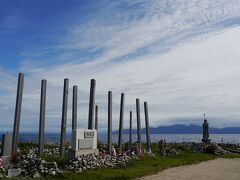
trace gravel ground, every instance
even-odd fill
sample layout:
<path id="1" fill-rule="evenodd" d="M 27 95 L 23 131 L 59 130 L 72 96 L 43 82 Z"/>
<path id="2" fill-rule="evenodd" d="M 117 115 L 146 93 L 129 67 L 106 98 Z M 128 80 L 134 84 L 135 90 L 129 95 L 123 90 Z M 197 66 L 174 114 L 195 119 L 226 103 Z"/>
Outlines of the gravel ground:
<path id="1" fill-rule="evenodd" d="M 204 162 L 202 162 L 198 164 L 183 166 L 167 169 L 158 173 L 158 174 L 153 175 L 140 178 L 140 180 L 208 180 L 240 180 L 240 159 L 215 159 L 217 160 L 212 160 Z"/>

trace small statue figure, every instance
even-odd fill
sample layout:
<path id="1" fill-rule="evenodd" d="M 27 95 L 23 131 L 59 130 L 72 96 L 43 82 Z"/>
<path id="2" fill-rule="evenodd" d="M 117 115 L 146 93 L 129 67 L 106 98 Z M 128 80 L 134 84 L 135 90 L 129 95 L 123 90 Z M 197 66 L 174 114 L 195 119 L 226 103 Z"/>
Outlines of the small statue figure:
<path id="1" fill-rule="evenodd" d="M 159 149 L 160 153 L 162 156 L 166 156 L 166 141 L 164 138 L 163 140 L 159 140 Z"/>
<path id="2" fill-rule="evenodd" d="M 203 137 L 202 142 L 205 143 L 210 143 L 211 140 L 209 138 L 209 125 L 205 116 L 205 113 L 204 116 L 204 122 L 202 126 L 203 130 Z"/>
<path id="3" fill-rule="evenodd" d="M 113 145 L 111 149 L 111 154 L 112 156 L 116 156 L 117 154 L 116 155 L 116 150 Z"/>

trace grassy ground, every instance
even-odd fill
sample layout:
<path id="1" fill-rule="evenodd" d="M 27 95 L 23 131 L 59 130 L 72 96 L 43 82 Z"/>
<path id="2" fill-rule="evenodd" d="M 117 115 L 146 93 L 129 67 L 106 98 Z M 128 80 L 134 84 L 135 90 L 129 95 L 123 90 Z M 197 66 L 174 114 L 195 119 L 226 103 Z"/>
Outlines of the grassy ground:
<path id="1" fill-rule="evenodd" d="M 99 169 L 95 170 L 87 171 L 80 173 L 74 173 L 67 171 L 65 171 L 63 176 L 62 177 L 58 177 L 52 178 L 50 179 L 73 179 L 90 180 L 88 179 L 95 180 L 93 179 L 100 180 L 123 180 L 132 179 L 156 173 L 167 168 L 196 163 L 209 160 L 215 159 L 220 157 L 225 158 L 240 158 L 240 155 L 230 155 L 218 156 L 210 154 L 199 153 L 189 152 L 185 152 L 181 154 L 173 157 L 165 158 L 160 156 L 152 157 L 143 157 L 140 159 L 131 161 L 131 162 L 128 167 L 106 168 Z"/>
<path id="2" fill-rule="evenodd" d="M 222 156 L 218 156 L 211 154 L 202 153 L 198 153 L 192 152 L 193 146 L 194 144 L 179 143 L 177 144 L 168 144 L 168 147 L 171 147 L 181 152 L 180 154 L 172 157 L 165 158 L 158 155 L 154 157 L 147 156 L 143 157 L 138 160 L 132 160 L 127 167 L 103 168 L 97 169 L 95 170 L 85 171 L 81 173 L 75 173 L 68 171 L 64 171 L 64 176 L 46 177 L 42 177 L 38 179 L 65 179 L 96 180 L 124 180 L 133 179 L 144 176 L 156 173 L 163 170 L 168 168 L 173 167 L 184 165 L 193 164 L 204 161 L 211 160 L 218 158 L 240 158 L 240 155 L 231 154 L 227 154 Z M 46 155 L 41 157 L 48 161 L 55 161 L 60 167 L 65 164 L 68 158 L 60 158 L 57 156 L 48 156 Z M 20 146 L 22 148 L 29 149 L 29 147 L 37 147 L 36 143 L 21 143 Z M 153 143 L 151 148 L 155 154 L 159 154 L 158 145 L 157 143 Z M 50 148 L 55 148 L 57 145 L 46 145 Z"/>

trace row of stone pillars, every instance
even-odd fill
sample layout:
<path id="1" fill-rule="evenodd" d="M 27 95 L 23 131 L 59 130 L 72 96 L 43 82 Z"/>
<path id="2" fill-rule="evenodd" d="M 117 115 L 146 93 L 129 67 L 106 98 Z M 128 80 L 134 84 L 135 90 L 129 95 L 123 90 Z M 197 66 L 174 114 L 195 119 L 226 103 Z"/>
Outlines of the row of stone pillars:
<path id="1" fill-rule="evenodd" d="M 118 153 L 121 154 L 123 150 L 123 132 L 124 112 L 125 94 L 121 92 L 120 109 L 119 127 L 118 136 Z M 112 146 L 112 91 L 109 91 L 108 94 L 108 142 L 107 149 L 109 154 L 113 153 L 112 152 L 111 148 Z M 140 101 L 137 97 L 136 102 L 136 107 L 137 127 L 137 147 L 140 151 L 140 153 L 142 148 L 141 135 L 141 129 L 140 110 Z M 148 106 L 148 102 L 144 102 L 145 121 L 146 129 L 147 150 L 147 152 L 151 152 L 151 148 L 149 126 Z M 130 111 L 130 115 L 129 134 L 129 150 L 131 150 L 132 144 L 132 111 Z"/>
<path id="2" fill-rule="evenodd" d="M 18 79 L 17 94 L 16 99 L 16 103 L 14 121 L 13 131 L 12 146 L 12 154 L 15 154 L 17 152 L 19 131 L 21 112 L 22 102 L 24 82 L 24 74 L 19 72 Z M 38 152 L 40 156 L 43 153 L 44 143 L 45 121 L 46 103 L 47 81 L 44 78 L 41 82 L 41 86 L 40 107 L 39 130 L 39 147 Z M 64 157 L 65 153 L 66 134 L 67 116 L 68 95 L 69 85 L 69 79 L 64 79 L 63 97 L 62 112 L 61 130 L 60 139 L 60 156 Z M 90 91 L 89 114 L 88 122 L 88 127 L 89 129 L 93 129 L 93 118 L 95 102 L 94 100 L 95 98 L 95 90 L 96 82 L 93 78 L 91 81 Z M 77 127 L 77 89 L 79 88 L 75 85 L 74 87 L 73 85 L 72 118 L 72 129 L 76 129 Z M 95 121 L 95 128 L 97 128 L 98 111 L 98 107 L 96 104 Z"/>
<path id="3" fill-rule="evenodd" d="M 19 72 L 18 81 L 18 85 L 17 92 L 15 113 L 14 120 L 13 134 L 12 147 L 12 154 L 16 153 L 17 149 L 19 129 L 21 113 L 22 101 L 24 81 L 24 74 Z M 43 79 L 41 82 L 40 110 L 39 127 L 39 147 L 38 152 L 40 156 L 43 153 L 44 143 L 45 119 L 47 84 L 47 80 Z M 61 128 L 60 141 L 60 155 L 61 157 L 65 156 L 66 130 L 67 118 L 68 93 L 69 89 L 69 79 L 64 79 L 63 97 L 62 112 Z M 95 129 L 98 129 L 98 105 L 95 106 L 95 100 L 96 80 L 91 78 L 90 89 L 89 107 L 88 122 L 88 129 L 93 129 L 94 117 L 95 113 Z M 111 154 L 112 140 L 112 93 L 110 90 L 108 93 L 108 153 Z M 124 107 L 125 95 L 123 92 L 121 95 L 120 110 L 119 132 L 119 136 L 118 143 L 119 153 L 123 152 L 122 151 L 123 141 L 122 133 L 123 129 L 124 113 Z M 77 129 L 77 94 L 78 88 L 75 84 L 73 87 L 72 113 L 72 129 Z M 137 125 L 138 143 L 138 147 L 141 148 L 141 139 L 140 108 L 140 104 L 139 99 L 136 99 L 136 105 Z M 147 145 L 147 151 L 151 151 L 150 145 L 149 124 L 148 113 L 148 109 L 147 102 L 144 102 L 145 118 L 146 125 Z M 132 141 L 132 111 L 130 111 L 130 120 L 129 143 L 129 147 L 131 147 Z"/>

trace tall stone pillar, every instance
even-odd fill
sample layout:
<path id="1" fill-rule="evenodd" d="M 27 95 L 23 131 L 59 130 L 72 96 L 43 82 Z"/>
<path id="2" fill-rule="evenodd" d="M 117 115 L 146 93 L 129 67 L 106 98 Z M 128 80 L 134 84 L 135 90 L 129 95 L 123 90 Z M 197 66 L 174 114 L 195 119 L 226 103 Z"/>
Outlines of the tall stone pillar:
<path id="1" fill-rule="evenodd" d="M 20 125 L 21 110 L 22 104 L 23 89 L 24 83 L 24 75 L 23 73 L 19 73 L 18 78 L 17 94 L 16 99 L 15 113 L 14 120 L 13 134 L 12 145 L 12 154 L 16 153 L 18 144 L 19 127 Z"/>
<path id="2" fill-rule="evenodd" d="M 78 88 L 75 84 L 75 86 L 73 86 L 73 93 L 72 108 L 72 130 L 77 129 L 77 98 Z"/>
<path id="3" fill-rule="evenodd" d="M 64 85 L 63 94 L 63 98 L 62 115 L 61 129 L 60 142 L 60 156 L 63 157 L 65 156 L 65 149 L 66 133 L 67 116 L 68 94 L 69 82 L 69 79 L 64 79 Z"/>
<path id="4" fill-rule="evenodd" d="M 142 149 L 141 148 L 141 128 L 140 113 L 140 101 L 137 97 L 136 102 L 136 109 L 137 123 L 137 134 L 138 144 L 138 148 Z"/>
<path id="5" fill-rule="evenodd" d="M 98 105 L 96 105 L 95 108 L 95 129 L 98 130 Z"/>
<path id="6" fill-rule="evenodd" d="M 108 91 L 108 146 L 107 148 L 108 154 L 111 154 L 112 140 L 112 91 Z"/>
<path id="7" fill-rule="evenodd" d="M 45 119 L 46 103 L 46 92 L 47 84 L 47 80 L 43 79 L 41 82 L 41 88 L 40 105 L 40 109 L 39 126 L 39 141 L 38 154 L 41 155 L 42 155 L 44 147 L 44 140 L 45 124 Z"/>
<path id="8" fill-rule="evenodd" d="M 124 105 L 125 97 L 124 93 L 121 93 L 121 97 L 120 108 L 120 112 L 119 127 L 119 137 L 118 142 L 119 154 L 121 154 L 123 149 L 123 140 L 122 133 L 123 129 L 124 113 Z"/>
<path id="9" fill-rule="evenodd" d="M 146 133 L 147 147 L 147 152 L 149 152 L 150 154 L 151 150 L 151 145 L 150 138 L 149 123 L 148 108 L 148 103 L 146 102 L 144 102 L 144 106 L 145 118 L 146 129 Z"/>
<path id="10" fill-rule="evenodd" d="M 129 134 L 129 150 L 131 150 L 132 146 L 132 111 L 130 111 L 130 121 Z"/>
<path id="11" fill-rule="evenodd" d="M 88 129 L 93 129 L 93 124 L 94 114 L 95 98 L 96 81 L 95 79 L 91 79 L 90 92 L 89 104 L 89 108 L 88 123 Z"/>

